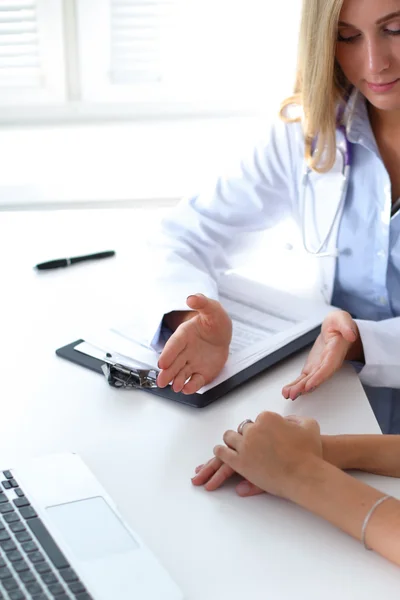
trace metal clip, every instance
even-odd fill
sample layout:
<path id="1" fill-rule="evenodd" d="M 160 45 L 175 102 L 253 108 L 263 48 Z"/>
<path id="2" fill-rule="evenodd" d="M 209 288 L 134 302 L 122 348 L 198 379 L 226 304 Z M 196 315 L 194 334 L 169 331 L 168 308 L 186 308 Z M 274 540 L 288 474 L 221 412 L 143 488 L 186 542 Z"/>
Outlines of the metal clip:
<path id="1" fill-rule="evenodd" d="M 117 363 L 104 363 L 101 368 L 108 382 L 112 387 L 121 388 L 126 388 L 149 389 L 157 387 L 156 381 L 157 375 L 157 371 L 154 369 L 147 370 L 141 369 L 133 370 Z"/>

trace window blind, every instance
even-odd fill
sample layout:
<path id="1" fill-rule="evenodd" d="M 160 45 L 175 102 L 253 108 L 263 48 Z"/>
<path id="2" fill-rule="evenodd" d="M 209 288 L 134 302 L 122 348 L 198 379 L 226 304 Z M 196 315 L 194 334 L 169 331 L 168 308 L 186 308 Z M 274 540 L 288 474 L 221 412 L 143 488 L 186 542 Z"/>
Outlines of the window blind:
<path id="1" fill-rule="evenodd" d="M 110 80 L 113 84 L 158 83 L 163 81 L 163 41 L 168 24 L 173 13 L 174 5 L 173 0 L 111 0 L 110 39 Z"/>
<path id="2" fill-rule="evenodd" d="M 46 105 L 65 101 L 65 66 L 63 24 L 63 0 L 0 0 L 0 105 L 3 111 L 1 115 L 4 118 L 13 111 L 32 105 Z"/>
<path id="3" fill-rule="evenodd" d="M 0 88 L 9 87 L 40 87 L 43 82 L 43 74 L 39 51 L 39 38 L 37 16 L 37 6 L 36 1 L 0 0 Z"/>

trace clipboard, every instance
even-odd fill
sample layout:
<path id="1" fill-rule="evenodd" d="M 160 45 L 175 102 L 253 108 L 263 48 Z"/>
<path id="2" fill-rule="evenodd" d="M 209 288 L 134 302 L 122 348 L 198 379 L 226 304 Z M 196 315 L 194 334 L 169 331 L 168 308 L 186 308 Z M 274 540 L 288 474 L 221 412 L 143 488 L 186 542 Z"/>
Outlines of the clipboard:
<path id="1" fill-rule="evenodd" d="M 316 340 L 322 328 L 318 326 L 276 350 L 202 394 L 197 393 L 188 395 L 178 392 L 174 392 L 170 386 L 163 388 L 158 388 L 155 383 L 155 377 L 148 371 L 133 370 L 118 364 L 111 366 L 101 360 L 92 357 L 75 350 L 75 347 L 82 343 L 83 339 L 77 340 L 56 350 L 58 356 L 107 377 L 107 382 L 115 387 L 128 387 L 133 390 L 137 389 L 197 408 L 203 408 L 227 394 L 283 360 L 310 346 Z M 127 381 L 130 385 L 116 385 L 117 380 Z"/>

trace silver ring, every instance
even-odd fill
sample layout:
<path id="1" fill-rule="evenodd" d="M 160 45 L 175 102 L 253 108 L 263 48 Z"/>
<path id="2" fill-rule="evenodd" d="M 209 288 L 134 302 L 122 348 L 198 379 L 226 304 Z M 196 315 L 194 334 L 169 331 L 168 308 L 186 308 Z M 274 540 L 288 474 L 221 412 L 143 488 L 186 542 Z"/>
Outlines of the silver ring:
<path id="1" fill-rule="evenodd" d="M 239 434 L 243 435 L 243 430 L 245 426 L 245 425 L 249 424 L 253 424 L 253 421 L 250 419 L 246 419 L 240 423 L 237 429 L 237 430 Z"/>

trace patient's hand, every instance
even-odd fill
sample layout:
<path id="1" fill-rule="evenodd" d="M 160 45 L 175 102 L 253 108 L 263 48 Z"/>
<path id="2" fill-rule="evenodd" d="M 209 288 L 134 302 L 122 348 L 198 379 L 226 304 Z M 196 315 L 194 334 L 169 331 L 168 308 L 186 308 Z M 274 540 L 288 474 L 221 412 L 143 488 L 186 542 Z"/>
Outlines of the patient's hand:
<path id="1" fill-rule="evenodd" d="M 224 445 L 217 445 L 214 449 L 214 455 L 232 468 L 246 479 L 271 494 L 289 499 L 296 502 L 302 498 L 298 495 L 303 483 L 313 480 L 313 474 L 316 467 L 323 465 L 323 451 L 319 425 L 315 420 L 293 415 L 285 417 L 273 412 L 262 412 L 254 422 L 247 420 L 241 424 L 237 431 L 227 430 L 223 437 Z"/>
<path id="2" fill-rule="evenodd" d="M 236 473 L 232 468 L 225 464 L 218 458 L 214 457 L 205 464 L 198 466 L 195 470 L 196 475 L 192 479 L 192 483 L 197 486 L 204 485 L 204 488 L 208 491 L 213 491 L 222 486 L 224 482 Z M 243 497 L 251 496 L 263 493 L 265 492 L 263 490 L 243 479 L 236 487 L 236 492 Z"/>
<path id="3" fill-rule="evenodd" d="M 311 392 L 332 376 L 342 365 L 345 359 L 354 360 L 362 359 L 362 347 L 357 325 L 348 312 L 342 311 L 332 311 L 325 319 L 322 325 L 321 332 L 314 344 L 308 356 L 300 376 L 282 389 L 282 393 L 285 398 L 294 400 L 303 393 Z"/>
<path id="4" fill-rule="evenodd" d="M 218 457 L 214 457 L 206 463 L 198 466 L 195 470 L 195 475 L 192 479 L 192 483 L 196 486 L 203 486 L 206 491 L 214 491 L 221 487 L 224 483 L 234 475 L 238 475 L 229 465 L 225 464 Z M 346 445 L 346 436 L 339 436 L 321 435 L 322 451 L 323 457 L 326 461 L 340 469 L 344 468 L 343 467 L 342 461 L 343 457 L 343 453 L 348 453 Z M 243 478 L 242 480 L 235 488 L 239 496 L 246 497 L 252 496 L 264 493 L 264 491 Z"/>
<path id="5" fill-rule="evenodd" d="M 182 392 L 186 394 L 193 394 L 216 377 L 222 369 L 228 357 L 230 343 L 232 335 L 232 321 L 220 303 L 201 294 L 188 297 L 187 301 L 188 307 L 194 310 L 193 315 L 185 316 L 186 320 L 179 325 L 166 344 L 158 362 L 158 366 L 161 370 L 157 379 L 157 385 L 162 388 L 172 382 L 172 387 L 175 392 Z"/>

